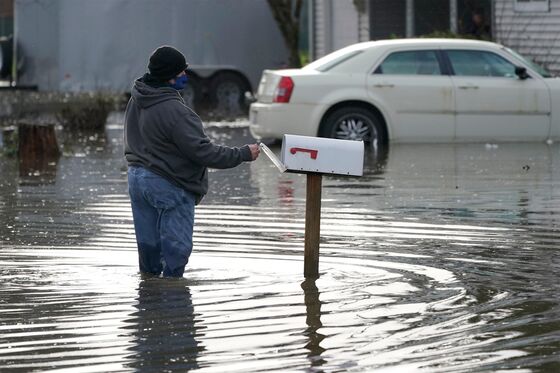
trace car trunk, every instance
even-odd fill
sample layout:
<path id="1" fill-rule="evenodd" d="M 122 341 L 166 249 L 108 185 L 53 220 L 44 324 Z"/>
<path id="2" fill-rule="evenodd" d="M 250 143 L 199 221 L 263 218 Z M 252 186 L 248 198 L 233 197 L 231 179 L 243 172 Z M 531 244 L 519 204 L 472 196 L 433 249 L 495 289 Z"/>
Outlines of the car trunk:
<path id="1" fill-rule="evenodd" d="M 294 79 L 297 77 L 310 75 L 317 74 L 317 72 L 313 70 L 308 71 L 300 69 L 284 69 L 280 70 L 264 70 L 261 78 L 257 92 L 257 96 L 258 102 L 263 103 L 272 103 L 277 92 L 278 85 L 282 77 L 290 77 Z"/>
<path id="2" fill-rule="evenodd" d="M 277 71 L 268 70 L 264 70 L 258 87 L 257 96 L 258 102 L 265 103 L 271 103 L 273 100 L 274 94 L 280 80 L 281 76 Z"/>

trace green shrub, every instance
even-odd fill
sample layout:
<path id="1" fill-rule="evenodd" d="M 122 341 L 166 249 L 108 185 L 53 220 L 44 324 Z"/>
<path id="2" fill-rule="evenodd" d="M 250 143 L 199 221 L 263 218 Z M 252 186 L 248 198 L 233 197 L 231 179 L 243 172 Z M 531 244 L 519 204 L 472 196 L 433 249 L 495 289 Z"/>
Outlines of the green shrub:
<path id="1" fill-rule="evenodd" d="M 100 130 L 104 128 L 109 113 L 116 109 L 117 100 L 114 95 L 99 93 L 93 93 L 89 94 L 80 94 L 68 96 L 64 99 L 62 104 L 55 115 L 60 124 L 66 129 L 71 130 Z"/>
<path id="2" fill-rule="evenodd" d="M 308 51 L 300 50 L 299 54 L 300 56 L 301 66 L 304 66 L 310 63 L 311 61 L 310 56 Z"/>

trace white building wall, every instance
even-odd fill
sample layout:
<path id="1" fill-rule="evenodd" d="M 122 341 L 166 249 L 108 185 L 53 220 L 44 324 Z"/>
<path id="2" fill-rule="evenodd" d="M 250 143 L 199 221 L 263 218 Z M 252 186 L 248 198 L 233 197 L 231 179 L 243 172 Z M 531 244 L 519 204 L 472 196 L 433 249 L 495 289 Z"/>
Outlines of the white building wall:
<path id="1" fill-rule="evenodd" d="M 359 26 L 358 13 L 356 8 L 354 5 L 352 0 L 343 0 L 333 1 L 331 0 L 332 8 L 333 34 L 333 50 L 339 49 L 348 45 L 356 43 L 359 41 Z"/>
<path id="2" fill-rule="evenodd" d="M 353 0 L 314 0 L 312 5 L 313 19 L 313 58 L 317 59 L 333 51 L 352 44 L 362 41 L 369 40 L 369 20 L 367 10 L 367 1 L 365 1 L 366 11 L 362 13 L 358 12 Z"/>
<path id="3" fill-rule="evenodd" d="M 515 8 L 515 0 L 494 0 L 494 37 L 496 41 L 507 46 L 532 59 L 536 62 L 546 67 L 554 73 L 560 73 L 560 0 L 550 0 L 550 7 L 549 11 L 521 11 Z"/>

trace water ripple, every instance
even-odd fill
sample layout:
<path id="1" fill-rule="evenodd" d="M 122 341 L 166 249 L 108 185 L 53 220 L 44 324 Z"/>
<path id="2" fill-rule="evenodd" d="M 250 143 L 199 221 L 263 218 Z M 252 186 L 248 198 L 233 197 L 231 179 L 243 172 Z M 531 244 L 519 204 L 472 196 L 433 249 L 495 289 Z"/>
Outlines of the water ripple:
<path id="1" fill-rule="evenodd" d="M 321 230 L 321 276 L 315 280 L 302 277 L 305 199 L 305 176 L 278 174 L 265 160 L 211 176 L 221 181 L 197 209 L 193 253 L 184 279 L 168 280 L 140 276 L 137 272 L 136 246 L 119 143 L 110 139 L 121 134 L 119 126 L 110 126 L 104 150 L 84 157 L 67 156 L 60 161 L 56 184 L 40 185 L 0 184 L 0 370 L 17 372 L 49 370 L 79 372 L 119 371 L 284 372 L 371 371 L 388 372 L 557 371 L 560 366 L 557 353 L 560 349 L 559 259 L 557 246 L 560 230 L 557 158 L 546 166 L 539 164 L 539 147 L 483 157 L 476 146 L 395 147 L 381 168 L 370 158 L 364 178 L 325 178 Z M 212 126 L 216 138 L 245 139 L 248 135 L 246 127 Z M 521 174 L 512 161 L 533 153 L 533 169 L 542 173 L 539 177 Z M 0 158 L 3 174 L 17 179 L 12 163 Z M 542 158 L 552 157 L 546 149 Z"/>

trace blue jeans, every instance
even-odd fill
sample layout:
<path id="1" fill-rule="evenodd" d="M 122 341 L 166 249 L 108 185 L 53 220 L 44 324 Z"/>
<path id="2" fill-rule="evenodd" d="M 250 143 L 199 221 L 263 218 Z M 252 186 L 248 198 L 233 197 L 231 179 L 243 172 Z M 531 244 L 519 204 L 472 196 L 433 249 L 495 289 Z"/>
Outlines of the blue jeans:
<path id="1" fill-rule="evenodd" d="M 128 182 L 139 257 L 139 266 L 141 272 L 157 275 L 163 273 L 163 277 L 182 277 L 192 249 L 192 240 L 194 219 L 195 195 L 174 185 L 166 179 L 142 167 L 130 166 L 128 170 Z"/>

